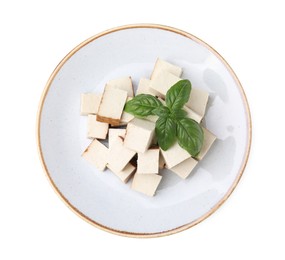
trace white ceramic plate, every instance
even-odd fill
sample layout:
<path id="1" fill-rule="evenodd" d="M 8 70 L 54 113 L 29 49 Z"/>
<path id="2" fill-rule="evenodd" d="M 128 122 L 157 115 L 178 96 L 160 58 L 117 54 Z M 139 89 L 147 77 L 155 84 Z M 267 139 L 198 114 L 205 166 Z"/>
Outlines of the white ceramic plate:
<path id="1" fill-rule="evenodd" d="M 244 92 L 234 72 L 220 55 L 204 42 L 192 35 L 177 29 L 164 26 L 147 24 L 124 26 L 104 32 L 89 39 L 78 46 L 63 59 L 52 74 L 43 93 L 38 116 L 38 143 L 41 160 L 45 170 L 54 188 L 67 205 L 84 219 L 102 229 L 121 235 L 150 237 L 171 234 L 188 228 L 198 223 L 214 212 L 229 196 L 237 184 L 243 172 L 248 158 L 251 140 L 251 122 L 248 106 Z M 131 76 L 136 87 L 140 77 L 149 77 L 157 57 L 161 58 L 183 67 L 183 78 L 190 79 L 194 87 L 207 90 L 211 95 L 203 124 L 218 137 L 210 151 L 186 180 L 182 180 L 175 175 L 165 172 L 156 196 L 149 198 L 132 190 L 109 171 L 103 173 L 98 171 L 81 158 L 82 153 L 90 142 L 86 137 L 86 117 L 80 116 L 80 94 L 85 92 L 102 91 L 107 80 L 123 76 Z"/>

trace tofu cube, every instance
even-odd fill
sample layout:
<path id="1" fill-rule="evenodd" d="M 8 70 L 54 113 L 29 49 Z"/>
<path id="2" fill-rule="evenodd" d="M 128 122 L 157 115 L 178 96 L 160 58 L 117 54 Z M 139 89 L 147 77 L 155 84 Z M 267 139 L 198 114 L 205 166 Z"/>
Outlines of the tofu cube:
<path id="1" fill-rule="evenodd" d="M 154 196 L 155 193 L 160 182 L 162 178 L 162 176 L 155 174 L 137 174 L 137 172 L 134 176 L 131 187 L 134 190 L 142 193 L 149 196 Z"/>
<path id="2" fill-rule="evenodd" d="M 134 117 L 133 115 L 127 112 L 123 111 L 120 121 L 120 125 L 125 125 L 131 121 Z M 133 98 L 128 97 L 127 100 L 128 101 L 132 99 Z"/>
<path id="3" fill-rule="evenodd" d="M 127 148 L 139 153 L 144 153 L 149 147 L 153 139 L 155 127 L 155 123 L 142 119 L 134 118 L 133 120 L 128 123 L 126 130 L 126 134 L 124 142 L 124 146 Z"/>
<path id="4" fill-rule="evenodd" d="M 136 153 L 136 152 L 127 148 L 123 143 L 123 138 L 119 137 L 118 137 L 112 142 L 112 146 L 109 150 L 108 161 L 108 168 L 112 169 L 112 171 L 117 172 L 117 173 L 123 170 L 133 157 Z"/>
<path id="5" fill-rule="evenodd" d="M 127 93 L 126 91 L 114 88 L 105 88 L 101 101 L 98 112 L 97 116 L 97 120 L 103 122 L 113 125 L 119 125 L 120 123 L 120 118 L 121 118 L 125 103 L 127 99 Z"/>
<path id="6" fill-rule="evenodd" d="M 97 114 L 98 110 L 101 100 L 102 96 L 101 94 L 91 93 L 84 93 L 86 94 L 81 94 L 81 115 L 96 114 Z"/>
<path id="7" fill-rule="evenodd" d="M 124 139 L 126 133 L 126 129 L 113 128 L 109 128 L 108 138 L 109 148 L 110 149 L 112 148 L 112 144 L 115 140 L 116 142 L 117 137 L 120 137 Z"/>
<path id="8" fill-rule="evenodd" d="M 159 168 L 159 148 L 152 148 L 154 149 L 150 149 L 143 153 L 138 153 L 137 168 L 137 174 L 158 174 Z"/>
<path id="9" fill-rule="evenodd" d="M 194 120 L 199 123 L 201 122 L 202 118 L 202 116 L 198 114 L 191 109 L 186 106 L 183 107 L 183 108 L 187 113 L 187 117 L 188 117 Z"/>
<path id="10" fill-rule="evenodd" d="M 108 132 L 109 124 L 97 121 L 97 115 L 90 115 L 92 114 L 88 115 L 88 126 L 87 137 L 89 138 L 106 139 L 107 134 Z"/>
<path id="11" fill-rule="evenodd" d="M 162 71 L 165 71 L 170 73 L 178 77 L 181 77 L 182 73 L 182 68 L 179 67 L 163 60 L 159 58 L 158 58 L 155 64 L 155 66 L 151 76 L 151 79 L 155 79 Z"/>
<path id="12" fill-rule="evenodd" d="M 107 83 L 106 87 L 107 89 L 112 88 L 120 89 L 128 92 L 128 97 L 134 97 L 134 91 L 132 83 L 132 81 L 131 77 L 122 77 L 122 78 L 111 80 Z"/>
<path id="13" fill-rule="evenodd" d="M 162 155 L 160 150 L 159 157 L 159 169 L 164 169 L 166 164 L 165 163 L 164 157 Z"/>
<path id="14" fill-rule="evenodd" d="M 107 164 L 108 158 L 108 148 L 106 147 L 96 139 L 95 138 L 92 142 L 83 153 L 82 156 L 85 159 L 90 163 L 95 166 L 98 170 L 103 171 L 105 170 Z"/>
<path id="15" fill-rule="evenodd" d="M 177 143 L 179 142 L 175 142 L 173 146 L 171 146 L 167 151 L 163 151 L 161 148 L 160 150 L 165 161 L 166 166 L 170 169 L 171 168 L 177 165 L 183 161 L 191 157 L 191 156 L 187 151 L 180 147 L 181 146 Z"/>
<path id="16" fill-rule="evenodd" d="M 128 181 L 134 173 L 136 169 L 136 167 L 135 167 L 130 163 L 128 163 L 123 170 L 119 171 L 116 171 L 116 170 L 111 167 L 113 166 L 108 165 L 107 167 L 122 181 L 125 183 L 129 182 Z"/>
<path id="17" fill-rule="evenodd" d="M 204 117 L 205 112 L 209 96 L 209 93 L 206 91 L 201 89 L 193 88 L 192 88 L 188 102 L 187 101 L 186 106 L 193 110 L 195 112 L 202 117 Z"/>
<path id="18" fill-rule="evenodd" d="M 151 90 L 150 86 L 151 84 L 151 80 L 145 78 L 141 78 L 143 79 L 140 79 L 136 93 L 136 95 L 143 94 L 148 94 L 153 95 L 157 94 L 155 92 Z"/>
<path id="19" fill-rule="evenodd" d="M 150 88 L 158 97 L 165 98 L 167 91 L 176 83 L 182 79 L 166 71 L 162 71 L 153 79 L 151 81 Z"/>
<path id="20" fill-rule="evenodd" d="M 216 139 L 216 136 L 213 134 L 208 130 L 204 128 L 203 127 L 204 135 L 204 140 L 203 145 L 200 152 L 196 158 L 198 160 L 204 159 L 203 158 L 209 150 L 212 145 Z"/>
<path id="21" fill-rule="evenodd" d="M 199 162 L 191 157 L 185 160 L 173 167 L 168 170 L 170 170 L 175 173 L 180 177 L 183 179 L 186 179 L 190 174 L 197 164 Z"/>

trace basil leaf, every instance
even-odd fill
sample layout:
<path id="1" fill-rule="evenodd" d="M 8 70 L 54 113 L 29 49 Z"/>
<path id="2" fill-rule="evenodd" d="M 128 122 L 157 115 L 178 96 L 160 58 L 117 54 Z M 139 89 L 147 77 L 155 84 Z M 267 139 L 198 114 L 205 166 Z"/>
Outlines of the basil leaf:
<path id="1" fill-rule="evenodd" d="M 175 110 L 180 109 L 188 102 L 190 96 L 191 88 L 191 84 L 189 80 L 180 80 L 169 89 L 166 94 L 166 103 L 167 107 L 171 110 Z"/>
<path id="2" fill-rule="evenodd" d="M 136 116 L 141 117 L 147 116 L 150 115 L 154 115 L 153 110 L 159 107 L 163 106 L 161 102 L 155 97 L 151 95 L 147 94 L 141 94 L 137 96 L 136 96 L 132 99 L 126 103 L 124 110 L 125 111 Z"/>
<path id="3" fill-rule="evenodd" d="M 186 111 L 182 109 L 177 109 L 179 110 L 175 110 L 171 112 L 171 117 L 176 120 L 179 119 L 177 120 L 184 118 L 188 117 L 187 116 L 187 112 Z"/>
<path id="4" fill-rule="evenodd" d="M 177 137 L 179 145 L 194 157 L 198 155 L 201 149 L 203 143 L 204 135 L 203 129 L 201 127 L 197 122 L 189 118 L 182 118 L 184 119 L 177 120 Z"/>
<path id="5" fill-rule="evenodd" d="M 160 107 L 159 107 L 153 110 L 153 114 L 158 115 L 156 116 L 162 117 L 160 116 L 164 117 L 168 116 L 170 113 L 170 112 L 169 108 L 165 107 L 166 106 L 162 106 Z"/>
<path id="6" fill-rule="evenodd" d="M 174 143 L 176 139 L 176 123 L 172 118 L 168 117 L 160 117 L 156 122 L 155 131 L 159 146 L 162 148 L 160 149 L 166 150 L 171 147 Z"/>

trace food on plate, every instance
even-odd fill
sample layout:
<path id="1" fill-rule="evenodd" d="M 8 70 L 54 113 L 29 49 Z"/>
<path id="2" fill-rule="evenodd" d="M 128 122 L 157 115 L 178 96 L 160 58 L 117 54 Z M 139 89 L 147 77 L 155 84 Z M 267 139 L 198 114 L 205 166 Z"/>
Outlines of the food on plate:
<path id="1" fill-rule="evenodd" d="M 88 115 L 87 137 L 94 139 L 81 156 L 102 172 L 107 168 L 125 184 L 131 179 L 131 189 L 149 196 L 154 196 L 163 176 L 162 169 L 167 169 L 183 179 L 188 177 L 199 162 L 206 155 L 216 138 L 214 134 L 200 125 L 205 114 L 209 95 L 204 89 L 193 88 L 189 80 L 181 78 L 182 68 L 161 59 L 157 59 L 150 79 L 144 78 L 140 79 L 135 96 L 132 80 L 129 76 L 111 80 L 106 83 L 103 93 L 85 93 L 81 95 L 81 115 Z M 102 139 L 108 141 L 107 146 L 102 143 Z"/>
<path id="2" fill-rule="evenodd" d="M 126 133 L 124 141 L 124 146 L 138 153 L 144 153 L 150 146 L 154 136 L 155 128 L 155 123 L 152 122 L 144 119 L 135 118 L 129 122 L 126 129 Z"/>
<path id="3" fill-rule="evenodd" d="M 124 145 L 124 140 L 125 139 L 120 136 L 118 136 L 113 142 L 108 154 L 108 164 L 111 168 L 117 172 L 123 170 L 125 166 L 129 163 L 136 153 L 136 152 L 128 148 Z"/>
<path id="4" fill-rule="evenodd" d="M 102 97 L 98 110 L 97 116 L 97 120 L 101 122 L 103 122 L 114 125 L 119 125 L 120 121 L 123 111 L 127 98 L 127 91 L 115 88 L 105 88 Z"/>
<path id="5" fill-rule="evenodd" d="M 102 95 L 101 94 L 91 93 L 83 93 L 85 94 L 81 94 L 81 115 L 97 114 L 98 110 L 101 100 Z"/>
<path id="6" fill-rule="evenodd" d="M 105 87 L 105 89 L 107 89 L 114 88 L 123 90 L 128 92 L 127 93 L 128 97 L 133 97 L 134 95 L 134 91 L 132 83 L 132 81 L 131 77 L 124 77 L 117 79 L 108 81 Z"/>
<path id="7" fill-rule="evenodd" d="M 132 189 L 134 190 L 142 193 L 149 196 L 154 196 L 156 190 L 162 178 L 163 177 L 157 174 L 140 174 L 136 173 L 134 176 L 131 186 Z"/>
<path id="8" fill-rule="evenodd" d="M 107 147 L 96 139 L 94 139 L 91 143 L 86 149 L 83 153 L 82 156 L 84 158 L 90 163 L 95 166 L 98 170 L 103 171 L 104 171 L 107 165 L 108 161 L 108 154 L 109 152 Z"/>
<path id="9" fill-rule="evenodd" d="M 149 149 L 143 153 L 138 153 L 137 166 L 137 173 L 140 174 L 158 174 L 159 172 L 159 149 L 158 147 L 154 147 Z"/>
<path id="10" fill-rule="evenodd" d="M 109 127 L 109 125 L 110 124 L 97 121 L 97 115 L 89 114 L 88 117 L 88 129 L 87 134 L 88 138 L 106 139 Z"/>
<path id="11" fill-rule="evenodd" d="M 182 68 L 180 67 L 163 60 L 159 58 L 156 61 L 153 72 L 152 72 L 151 76 L 151 80 L 152 80 L 161 72 L 167 71 L 168 72 L 178 77 L 180 77 L 182 74 Z"/>

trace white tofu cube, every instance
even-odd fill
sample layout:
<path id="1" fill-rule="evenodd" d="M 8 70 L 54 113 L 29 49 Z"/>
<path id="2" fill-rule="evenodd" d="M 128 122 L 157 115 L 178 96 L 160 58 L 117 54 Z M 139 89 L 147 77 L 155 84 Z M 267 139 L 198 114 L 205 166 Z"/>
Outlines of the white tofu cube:
<path id="1" fill-rule="evenodd" d="M 109 165 L 107 167 L 122 181 L 125 183 L 129 182 L 128 181 L 134 173 L 136 169 L 137 168 L 130 163 L 128 163 L 123 170 L 119 171 L 114 171 L 116 170 L 111 168 L 113 167 Z"/>
<path id="2" fill-rule="evenodd" d="M 114 88 L 105 88 L 101 101 L 98 112 L 97 116 L 97 120 L 103 122 L 108 123 L 112 125 L 119 125 L 120 123 L 120 118 L 121 118 L 125 103 L 127 99 L 127 93 L 126 91 Z"/>
<path id="3" fill-rule="evenodd" d="M 108 132 L 109 124 L 97 121 L 97 115 L 90 115 L 92 114 L 88 115 L 88 126 L 87 137 L 89 138 L 106 139 L 107 134 Z"/>
<path id="4" fill-rule="evenodd" d="M 120 121 L 120 125 L 125 125 L 131 121 L 134 117 L 133 115 L 127 112 L 123 111 Z M 127 100 L 128 101 L 129 101 L 133 98 L 128 97 Z"/>
<path id="5" fill-rule="evenodd" d="M 162 178 L 163 177 L 157 174 L 137 174 L 137 172 L 134 176 L 131 187 L 134 190 L 142 193 L 149 196 L 154 196 L 155 193 L 160 182 Z"/>
<path id="6" fill-rule="evenodd" d="M 86 94 L 81 94 L 81 115 L 96 114 L 97 114 L 98 110 L 101 100 L 102 96 L 101 94 L 91 93 L 84 93 Z"/>
<path id="7" fill-rule="evenodd" d="M 212 145 L 216 139 L 216 136 L 213 134 L 208 130 L 204 128 L 203 127 L 204 135 L 204 141 L 200 152 L 196 158 L 198 160 L 204 159 L 203 158 L 209 150 Z"/>
<path id="8" fill-rule="evenodd" d="M 191 156 L 187 151 L 180 147 L 181 146 L 177 143 L 179 142 L 175 142 L 173 146 L 171 146 L 167 151 L 163 151 L 161 148 L 160 150 L 165 161 L 166 166 L 170 169 L 171 168 L 177 165 L 183 161 L 191 157 Z"/>
<path id="9" fill-rule="evenodd" d="M 154 69 L 151 76 L 151 79 L 155 79 L 162 71 L 166 71 L 178 77 L 181 77 L 182 72 L 182 68 L 165 61 L 159 58 L 158 58 L 155 65 Z"/>
<path id="10" fill-rule="evenodd" d="M 183 108 L 187 113 L 187 117 L 188 117 L 194 120 L 199 123 L 201 122 L 202 118 L 202 116 L 201 116 L 195 112 L 191 109 L 186 106 L 183 107 Z"/>
<path id="11" fill-rule="evenodd" d="M 118 173 L 119 172 L 123 170 L 133 157 L 136 153 L 136 152 L 127 148 L 123 143 L 123 138 L 119 137 L 118 137 L 112 142 L 112 146 L 109 150 L 108 161 L 108 167 L 113 171 Z"/>
<path id="12" fill-rule="evenodd" d="M 133 115 L 127 112 L 123 111 L 120 121 L 120 125 L 125 125 L 131 121 L 134 117 Z"/>
<path id="13" fill-rule="evenodd" d="M 148 150 L 143 153 L 138 153 L 137 168 L 137 174 L 158 174 L 159 168 L 159 148 L 153 148 Z"/>
<path id="14" fill-rule="evenodd" d="M 141 79 L 140 79 L 136 93 L 136 95 L 142 94 L 146 94 L 155 95 L 155 92 L 150 89 L 151 81 L 149 79 L 143 78 Z"/>
<path id="15" fill-rule="evenodd" d="M 153 139 L 155 127 L 155 123 L 146 120 L 135 118 L 133 120 L 128 123 L 126 130 L 126 134 L 124 142 L 125 147 L 137 152 L 144 153 L 149 147 Z"/>
<path id="16" fill-rule="evenodd" d="M 120 137 L 124 139 L 126 133 L 126 129 L 113 128 L 109 128 L 108 138 L 109 148 L 110 149 L 112 148 L 112 144 L 115 140 L 116 142 L 117 137 Z"/>
<path id="17" fill-rule="evenodd" d="M 209 96 L 209 93 L 206 91 L 201 89 L 193 88 L 192 88 L 188 102 L 187 101 L 186 106 L 193 110 L 195 112 L 202 117 L 204 117 L 205 112 Z"/>
<path id="18" fill-rule="evenodd" d="M 159 169 L 164 169 L 166 164 L 165 163 L 164 157 L 162 155 L 160 150 L 159 159 Z"/>
<path id="19" fill-rule="evenodd" d="M 98 170 L 103 171 L 105 170 L 107 164 L 108 158 L 108 148 L 106 147 L 96 139 L 95 138 L 92 142 L 83 153 L 82 156 L 85 159 L 90 163 L 95 166 Z"/>
<path id="20" fill-rule="evenodd" d="M 106 88 L 113 88 L 120 89 L 128 92 L 128 97 L 133 97 L 134 95 L 134 91 L 132 83 L 132 81 L 131 77 L 122 77 L 122 78 L 111 80 L 107 83 Z"/>
<path id="21" fill-rule="evenodd" d="M 151 81 L 150 88 L 158 97 L 165 98 L 167 91 L 176 83 L 182 79 L 166 71 L 162 71 L 153 79 Z"/>
<path id="22" fill-rule="evenodd" d="M 183 179 L 186 179 L 190 174 L 197 164 L 199 162 L 191 157 L 185 160 L 173 167 L 168 170 L 170 170 L 175 173 L 180 177 Z"/>

